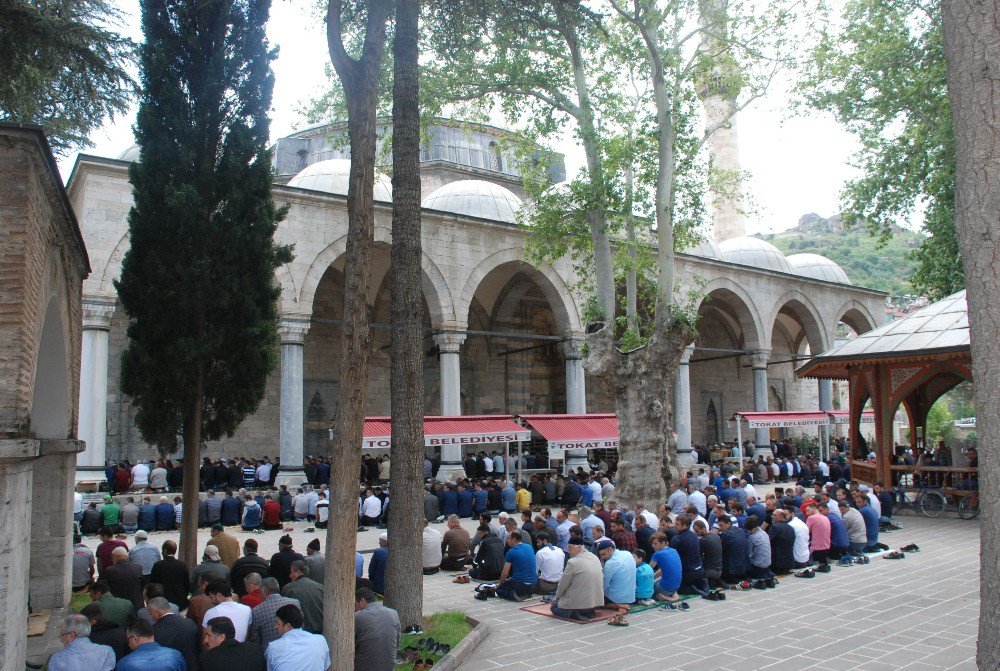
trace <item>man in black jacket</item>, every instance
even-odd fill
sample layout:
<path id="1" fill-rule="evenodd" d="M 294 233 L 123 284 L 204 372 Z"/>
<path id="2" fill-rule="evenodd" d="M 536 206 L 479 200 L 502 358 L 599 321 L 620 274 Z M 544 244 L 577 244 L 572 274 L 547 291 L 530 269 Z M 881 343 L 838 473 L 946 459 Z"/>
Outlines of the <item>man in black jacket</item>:
<path id="1" fill-rule="evenodd" d="M 272 555 L 269 566 L 269 570 L 270 576 L 276 578 L 281 588 L 290 582 L 290 570 L 293 561 L 304 561 L 304 557 L 293 550 L 293 542 L 290 536 L 286 534 L 279 539 L 279 552 Z"/>
<path id="2" fill-rule="evenodd" d="M 767 531 L 770 540 L 771 550 L 771 571 L 776 574 L 789 572 L 795 565 L 793 550 L 795 539 L 795 531 L 788 523 L 791 514 L 784 510 L 775 510 L 772 516 L 772 522 Z"/>
<path id="3" fill-rule="evenodd" d="M 140 610 L 144 605 L 142 593 L 143 578 L 141 565 L 129 559 L 127 550 L 123 547 L 116 547 L 111 555 L 113 564 L 105 570 L 105 576 L 113 596 L 131 601 L 136 611 Z"/>
<path id="4" fill-rule="evenodd" d="M 103 611 L 99 603 L 91 603 L 81 608 L 81 614 L 88 618 L 91 624 L 91 633 L 89 637 L 92 643 L 109 646 L 114 650 L 116 661 L 121 660 L 128 650 L 126 629 L 103 618 Z"/>
<path id="5" fill-rule="evenodd" d="M 200 671 L 265 671 L 265 660 L 259 644 L 252 642 L 241 643 L 235 640 L 235 629 L 230 619 L 225 617 L 219 617 L 208 620 L 204 636 L 205 650 L 200 657 Z"/>
<path id="6" fill-rule="evenodd" d="M 154 639 L 159 645 L 177 650 L 184 658 L 189 671 L 197 669 L 198 657 L 200 646 L 200 631 L 198 625 L 189 619 L 173 613 L 169 603 L 162 597 L 154 597 L 147 605 L 147 609 L 154 623 L 153 628 Z"/>
<path id="7" fill-rule="evenodd" d="M 482 580 L 497 580 L 502 572 L 504 561 L 505 551 L 504 542 L 490 530 L 488 525 L 484 524 L 478 527 L 477 533 L 478 539 L 476 552 L 473 561 L 473 567 L 468 573 L 473 579 Z"/>
<path id="8" fill-rule="evenodd" d="M 188 604 L 188 596 L 190 592 L 190 576 L 185 564 L 176 559 L 177 545 L 174 541 L 166 540 L 161 547 L 163 559 L 153 565 L 150 575 L 150 582 L 157 583 L 163 586 L 165 598 L 170 602 L 175 604 L 182 610 L 186 609 Z"/>
<path id="9" fill-rule="evenodd" d="M 249 538 L 243 544 L 243 557 L 236 560 L 230 570 L 230 584 L 236 594 L 240 597 L 247 595 L 244 580 L 250 573 L 258 573 L 263 579 L 269 576 L 269 563 L 257 554 L 258 544 L 255 539 Z"/>

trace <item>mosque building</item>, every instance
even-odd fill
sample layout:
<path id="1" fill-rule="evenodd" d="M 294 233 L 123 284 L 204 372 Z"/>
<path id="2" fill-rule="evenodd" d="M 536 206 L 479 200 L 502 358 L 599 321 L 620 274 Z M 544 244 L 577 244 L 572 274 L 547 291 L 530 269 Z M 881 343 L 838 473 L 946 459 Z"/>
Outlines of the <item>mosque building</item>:
<path id="1" fill-rule="evenodd" d="M 579 279 L 570 259 L 535 264 L 524 251 L 532 230 L 516 217 L 525 197 L 522 181 L 500 128 L 440 119 L 431 127 L 421 155 L 423 204 L 424 406 L 427 416 L 614 413 L 614 404 L 584 372 L 581 351 L 585 326 L 582 315 L 585 298 L 574 291 Z M 681 287 L 702 287 L 698 340 L 686 353 L 674 386 L 679 449 L 736 438 L 729 418 L 739 410 L 833 409 L 831 381 L 797 380 L 792 370 L 808 356 L 831 348 L 839 323 L 860 334 L 882 324 L 885 294 L 853 285 L 839 265 L 817 254 L 785 255 L 766 241 L 742 235 L 742 221 L 714 226 L 717 235 L 676 256 Z M 277 243 L 294 245 L 294 260 L 278 270 L 275 280 L 280 286 L 280 365 L 271 375 L 264 400 L 232 437 L 206 446 L 207 455 L 280 456 L 284 470 L 302 464 L 303 455 L 325 453 L 340 376 L 340 348 L 349 158 L 340 124 L 296 132 L 275 143 L 275 201 L 290 208 L 276 235 Z M 83 335 L 79 434 L 88 446 L 77 462 L 81 470 L 103 468 L 106 459 L 152 459 L 156 450 L 143 442 L 135 425 L 135 409 L 121 392 L 119 381 L 127 320 L 113 286 L 129 243 L 127 215 L 133 203 L 127 165 L 139 157 L 134 147 L 114 159 L 80 154 L 67 187 L 94 268 L 83 289 Z M 392 195 L 390 178 L 379 174 L 375 187 L 375 243 L 370 296 L 374 325 L 366 415 L 389 415 L 389 255 Z M 562 155 L 548 153 L 545 157 L 554 182 L 566 179 Z M 767 430 L 758 430 L 756 442 L 767 441 Z"/>

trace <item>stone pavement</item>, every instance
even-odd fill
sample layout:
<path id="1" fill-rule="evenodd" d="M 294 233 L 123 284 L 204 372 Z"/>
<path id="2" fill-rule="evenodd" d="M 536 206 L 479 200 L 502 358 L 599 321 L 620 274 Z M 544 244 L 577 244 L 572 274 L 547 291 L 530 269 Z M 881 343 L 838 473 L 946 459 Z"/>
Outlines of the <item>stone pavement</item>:
<path id="1" fill-rule="evenodd" d="M 729 592 L 726 602 L 690 601 L 690 612 L 647 611 L 631 617 L 628 629 L 599 624 L 579 625 L 521 612 L 518 605 L 493 598 L 486 603 L 473 600 L 470 585 L 453 585 L 449 573 L 425 577 L 425 601 L 427 612 L 461 608 L 474 618 L 491 624 L 491 633 L 461 668 L 465 671 L 618 668 L 630 671 L 661 671 L 667 668 L 698 668 L 716 671 L 847 671 L 851 669 L 925 671 L 974 670 L 978 620 L 979 524 L 974 521 L 899 517 L 903 530 L 884 535 L 882 541 L 894 548 L 914 542 L 922 549 L 903 560 L 884 560 L 873 554 L 870 565 L 839 568 L 810 580 L 786 577 L 775 590 Z"/>
<path id="2" fill-rule="evenodd" d="M 486 603 L 472 599 L 473 586 L 453 584 L 450 572 L 425 577 L 425 613 L 459 609 L 492 626 L 490 635 L 461 668 L 465 671 L 558 669 L 623 668 L 633 671 L 699 667 L 716 671 L 848 671 L 852 669 L 925 671 L 974 670 L 978 621 L 979 524 L 975 521 L 901 516 L 896 519 L 905 529 L 881 537 L 893 549 L 913 542 L 922 550 L 896 562 L 873 555 L 870 565 L 834 569 L 811 580 L 787 577 L 776 590 L 729 592 L 726 602 L 691 601 L 690 612 L 648 611 L 631 617 L 628 629 L 601 624 L 579 625 L 525 613 L 516 604 L 492 598 Z M 253 536 L 260 544 L 260 554 L 269 559 L 282 532 L 273 531 L 262 534 L 233 533 L 240 541 Z M 304 554 L 306 542 L 326 532 L 305 533 L 306 523 L 293 523 L 295 548 Z M 358 533 L 359 550 L 375 549 L 380 529 Z M 149 540 L 157 546 L 178 533 L 152 533 Z M 207 530 L 199 531 L 199 548 L 210 538 Z M 462 522 L 471 531 L 476 526 L 471 519 Z M 85 540 L 94 549 L 98 538 Z M 432 526 L 444 532 L 444 523 Z"/>

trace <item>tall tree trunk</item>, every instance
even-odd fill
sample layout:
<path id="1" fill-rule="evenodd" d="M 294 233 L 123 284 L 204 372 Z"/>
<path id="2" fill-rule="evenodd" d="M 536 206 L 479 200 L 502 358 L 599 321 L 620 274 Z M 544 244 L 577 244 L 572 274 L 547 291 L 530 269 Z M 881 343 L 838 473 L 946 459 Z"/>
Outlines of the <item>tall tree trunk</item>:
<path id="1" fill-rule="evenodd" d="M 376 121 L 379 75 L 388 19 L 392 3 L 387 0 L 372 0 L 368 4 L 364 46 L 360 60 L 353 60 L 344 49 L 341 21 L 341 0 L 330 0 L 327 16 L 328 46 L 332 62 L 344 89 L 348 104 L 348 130 L 351 152 L 351 168 L 347 201 L 348 228 L 344 275 L 344 316 L 342 330 L 341 374 L 333 426 L 334 438 L 331 442 L 331 508 L 327 536 L 327 561 L 325 571 L 323 632 L 329 643 L 332 669 L 351 669 L 354 663 L 354 555 L 356 543 L 357 498 L 370 347 L 370 311 L 367 299 L 371 282 L 371 251 L 373 244 L 374 208 L 374 172 L 377 146 Z"/>
<path id="2" fill-rule="evenodd" d="M 389 520 L 389 535 L 392 542 L 386 574 L 386 603 L 397 611 L 403 627 L 421 624 L 423 596 L 421 543 L 423 527 L 423 352 L 421 276 L 421 239 L 420 124 L 418 66 L 418 36 L 419 0 L 397 0 L 393 49 L 394 61 L 392 154 L 393 158 L 393 216 L 392 220 L 390 386 L 392 416 L 391 505 Z"/>
<path id="3" fill-rule="evenodd" d="M 203 373 L 199 370 L 196 374 L 196 396 L 193 407 L 185 419 L 183 429 L 184 456 L 182 490 L 182 514 L 179 544 L 180 559 L 186 564 L 189 570 L 193 570 L 198 562 L 198 511 L 200 500 L 201 433 L 203 396 Z"/>
<path id="4" fill-rule="evenodd" d="M 629 265 L 626 274 L 626 320 L 627 328 L 631 330 L 637 329 L 638 320 L 637 315 L 637 253 L 634 214 L 634 189 L 633 182 L 634 178 L 632 169 L 630 165 L 625 169 L 626 207 L 626 229 L 628 249 Z"/>
<path id="5" fill-rule="evenodd" d="M 977 419 L 980 491 L 993 493 L 1000 484 L 1000 416 L 989 400 L 1000 394 L 1000 270 L 1000 229 L 997 225 L 997 214 L 1000 210 L 1000 28 L 1000 7 L 996 1 L 948 0 L 943 2 L 943 30 L 949 95 L 956 145 L 956 226 L 965 275 L 972 348 L 974 382 L 977 396 L 985 404 Z M 995 634 L 1000 623 L 1000 516 L 1000 504 L 995 496 L 984 495 L 979 502 L 983 509 L 981 528 L 980 610 L 977 658 L 979 669 L 1000 669 L 1000 638 Z"/>

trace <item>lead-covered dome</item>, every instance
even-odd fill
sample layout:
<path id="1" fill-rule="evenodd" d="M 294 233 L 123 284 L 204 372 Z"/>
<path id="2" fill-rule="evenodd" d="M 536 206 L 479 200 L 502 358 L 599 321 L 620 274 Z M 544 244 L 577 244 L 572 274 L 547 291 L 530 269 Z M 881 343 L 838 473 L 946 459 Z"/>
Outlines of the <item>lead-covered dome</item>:
<path id="1" fill-rule="evenodd" d="M 297 174 L 288 182 L 288 186 L 304 189 L 346 196 L 348 192 L 351 163 L 349 159 L 329 159 L 311 164 Z M 392 202 L 391 180 L 383 174 L 375 173 L 374 201 Z"/>
<path id="2" fill-rule="evenodd" d="M 723 261 L 724 257 L 722 251 L 717 243 L 710 238 L 706 238 L 701 239 L 697 244 L 694 244 L 681 251 L 682 253 L 716 260 Z"/>
<path id="3" fill-rule="evenodd" d="M 796 274 L 820 280 L 850 285 L 851 283 L 845 271 L 835 262 L 821 255 L 809 253 L 802 253 L 787 256 L 786 260 Z"/>
<path id="4" fill-rule="evenodd" d="M 132 144 L 117 157 L 120 160 L 131 162 L 135 162 L 139 160 L 140 156 L 140 147 L 136 144 Z"/>
<path id="5" fill-rule="evenodd" d="M 481 180 L 459 180 L 445 185 L 432 192 L 424 200 L 421 206 L 425 208 L 509 223 L 515 223 L 518 209 L 522 206 L 522 201 L 511 191 L 497 184 Z"/>
<path id="6" fill-rule="evenodd" d="M 758 238 L 750 237 L 738 237 L 723 241 L 718 245 L 725 261 L 748 266 L 791 274 L 793 271 L 786 258 L 779 249 L 767 242 Z"/>

